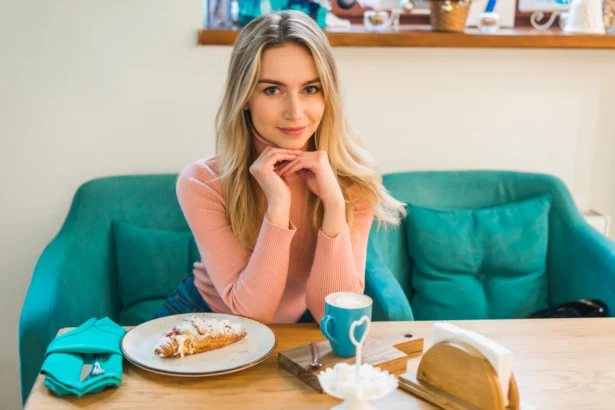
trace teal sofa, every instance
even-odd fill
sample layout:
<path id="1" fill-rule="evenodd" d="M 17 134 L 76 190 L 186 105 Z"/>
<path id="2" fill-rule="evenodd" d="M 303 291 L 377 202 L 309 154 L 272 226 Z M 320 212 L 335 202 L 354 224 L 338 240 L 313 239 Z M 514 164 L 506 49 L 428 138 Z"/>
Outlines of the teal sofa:
<path id="1" fill-rule="evenodd" d="M 93 317 L 108 317 L 122 325 L 136 325 L 150 317 L 161 304 L 175 281 L 188 274 L 192 262 L 198 258 L 198 253 L 175 196 L 175 175 L 141 175 L 101 178 L 84 183 L 76 193 L 67 217 L 59 233 L 44 250 L 36 266 L 21 313 L 19 333 L 22 397 L 25 401 L 41 366 L 47 346 L 60 328 L 77 326 Z M 550 305 L 581 298 L 596 298 L 608 302 L 611 316 L 615 310 L 615 245 L 586 224 L 575 207 L 566 188 L 561 181 L 551 176 L 505 172 L 482 171 L 459 172 L 414 172 L 385 175 L 384 182 L 393 195 L 403 202 L 421 206 L 447 208 L 482 208 L 522 200 L 546 193 L 552 195 L 552 206 L 549 212 L 548 272 L 547 300 Z M 405 220 L 399 227 L 380 229 L 374 224 L 369 241 L 366 268 L 366 293 L 374 299 L 373 320 L 414 320 L 412 306 L 415 301 L 411 274 L 413 266 L 408 249 Z M 146 265 L 131 264 L 131 253 L 124 251 L 120 244 L 140 233 L 152 237 L 173 235 L 172 242 L 187 250 L 170 254 L 182 259 L 174 279 L 162 286 L 157 283 L 144 287 L 155 289 L 142 299 L 124 295 L 127 284 L 125 269 L 146 269 Z M 145 260 L 135 254 L 134 259 Z"/>
<path id="2" fill-rule="evenodd" d="M 432 171 L 389 174 L 384 176 L 384 184 L 395 198 L 413 207 L 442 210 L 479 210 L 503 206 L 543 196 L 550 196 L 551 204 L 546 217 L 545 267 L 543 289 L 544 306 L 535 305 L 536 309 L 551 307 L 580 299 L 597 299 L 607 304 L 609 316 L 615 316 L 615 243 L 589 225 L 576 207 L 567 188 L 561 180 L 550 175 L 500 171 Z M 441 305 L 442 310 L 422 308 L 419 315 L 417 291 L 420 284 L 414 283 L 416 274 L 413 257 L 410 251 L 416 251 L 417 244 L 408 243 L 410 214 L 400 226 L 393 229 L 383 230 L 372 229 L 368 247 L 368 261 L 366 274 L 370 279 L 370 284 L 378 283 L 378 279 L 393 276 L 399 284 L 409 304 L 409 309 L 414 320 L 437 320 L 519 318 L 528 316 L 496 316 L 498 305 L 505 305 L 507 300 L 491 294 L 483 311 L 477 311 L 461 305 L 456 313 L 446 309 L 446 301 L 459 299 L 454 293 L 462 293 L 465 289 L 449 287 L 451 291 L 431 296 L 434 304 Z M 470 304 L 478 304 L 482 297 L 486 282 L 471 277 L 467 284 L 480 283 L 475 293 L 469 292 Z M 434 273 L 435 279 L 429 284 L 438 285 L 451 281 L 451 276 L 438 276 Z M 392 293 L 391 297 L 400 300 L 399 288 L 390 286 L 385 293 Z M 450 248 L 443 248 L 438 258 L 443 260 L 449 258 Z M 513 260 L 516 256 L 511 247 L 508 251 L 512 255 L 499 255 Z M 511 296 L 520 297 L 514 293 L 514 281 L 512 294 L 509 289 L 502 289 Z M 401 307 L 394 304 L 396 311 L 403 311 Z M 414 217 L 425 215 L 419 212 Z"/>

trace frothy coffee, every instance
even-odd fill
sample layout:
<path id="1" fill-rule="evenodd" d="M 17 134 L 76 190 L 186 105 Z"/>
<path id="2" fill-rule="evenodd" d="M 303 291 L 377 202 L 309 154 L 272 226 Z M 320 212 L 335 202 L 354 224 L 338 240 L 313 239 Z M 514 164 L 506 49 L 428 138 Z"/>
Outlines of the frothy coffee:
<path id="1" fill-rule="evenodd" d="M 330 294 L 325 298 L 326 302 L 333 306 L 338 307 L 344 309 L 356 309 L 363 308 L 368 306 L 372 303 L 371 299 L 367 296 L 359 294 L 343 292 Z"/>

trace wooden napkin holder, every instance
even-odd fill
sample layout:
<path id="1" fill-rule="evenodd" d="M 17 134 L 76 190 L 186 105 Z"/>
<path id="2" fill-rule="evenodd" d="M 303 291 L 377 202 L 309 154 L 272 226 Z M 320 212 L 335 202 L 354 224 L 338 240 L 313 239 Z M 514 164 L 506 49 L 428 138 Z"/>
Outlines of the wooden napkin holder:
<path id="1" fill-rule="evenodd" d="M 496 371 L 488 360 L 480 351 L 470 344 L 454 340 L 448 340 L 436 344 L 426 351 L 421 358 L 417 370 L 410 370 L 399 377 L 399 387 L 445 410 L 476 410 L 480 409 L 501 410 L 519 410 L 520 402 L 517 384 L 511 371 L 508 395 L 508 405 L 505 404 L 503 392 Z"/>

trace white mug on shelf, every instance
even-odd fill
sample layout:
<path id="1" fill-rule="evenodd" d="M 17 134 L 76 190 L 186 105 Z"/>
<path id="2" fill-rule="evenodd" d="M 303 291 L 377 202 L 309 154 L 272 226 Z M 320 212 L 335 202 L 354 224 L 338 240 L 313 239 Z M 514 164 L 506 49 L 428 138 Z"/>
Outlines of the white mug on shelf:
<path id="1" fill-rule="evenodd" d="M 601 0 L 572 0 L 563 30 L 565 33 L 572 34 L 580 33 L 595 34 L 605 34 L 605 30 L 602 11 L 602 4 Z"/>

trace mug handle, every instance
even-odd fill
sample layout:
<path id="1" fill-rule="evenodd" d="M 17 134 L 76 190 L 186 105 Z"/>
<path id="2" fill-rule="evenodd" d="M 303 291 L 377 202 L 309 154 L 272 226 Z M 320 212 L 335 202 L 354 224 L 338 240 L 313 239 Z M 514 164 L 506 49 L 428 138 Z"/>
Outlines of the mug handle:
<path id="1" fill-rule="evenodd" d="M 334 342 L 337 342 L 336 338 L 334 338 L 328 330 L 328 325 L 330 321 L 335 322 L 335 319 L 331 316 L 326 315 L 321 321 L 320 326 L 322 332 L 325 336 L 328 339 Z"/>

